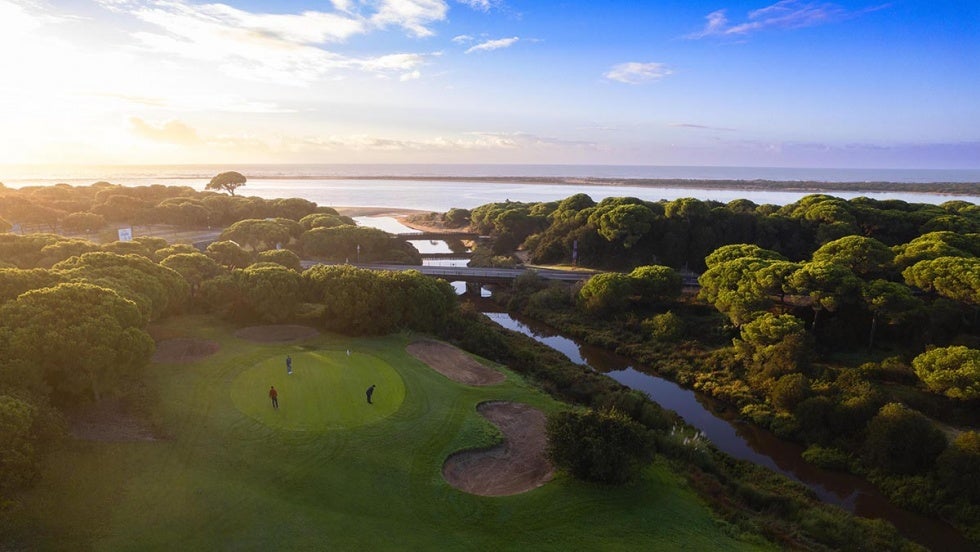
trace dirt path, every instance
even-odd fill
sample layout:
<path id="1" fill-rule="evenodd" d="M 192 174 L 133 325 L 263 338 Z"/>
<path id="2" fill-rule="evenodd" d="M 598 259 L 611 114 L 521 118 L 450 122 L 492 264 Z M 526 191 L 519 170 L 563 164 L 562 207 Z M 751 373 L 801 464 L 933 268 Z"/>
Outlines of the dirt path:
<path id="1" fill-rule="evenodd" d="M 500 428 L 504 436 L 503 444 L 485 450 L 465 451 L 451 455 L 443 465 L 443 476 L 452 486 L 469 493 L 484 496 L 503 496 L 523 493 L 543 485 L 553 477 L 554 470 L 547 457 L 546 417 L 544 413 L 526 404 L 494 401 L 480 404 L 476 409 L 486 418 Z"/>
<path id="2" fill-rule="evenodd" d="M 405 350 L 413 356 L 448 378 L 459 383 L 476 386 L 492 385 L 504 381 L 505 377 L 503 373 L 481 364 L 461 350 L 448 344 L 435 341 L 424 340 L 410 343 Z"/>

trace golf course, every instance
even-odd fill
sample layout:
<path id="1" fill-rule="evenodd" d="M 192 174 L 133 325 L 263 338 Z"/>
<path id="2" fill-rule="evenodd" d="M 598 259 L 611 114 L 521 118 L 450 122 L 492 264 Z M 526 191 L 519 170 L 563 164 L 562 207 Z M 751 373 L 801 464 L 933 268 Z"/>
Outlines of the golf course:
<path id="1" fill-rule="evenodd" d="M 647 468 L 639 481 L 621 486 L 589 485 L 556 471 L 525 492 L 484 497 L 457 489 L 443 477 L 447 460 L 462 451 L 499 447 L 509 433 L 483 417 L 484 405 L 518 405 L 514 412 L 550 413 L 568 409 L 503 366 L 467 356 L 467 360 L 504 376 L 502 381 L 461 384 L 408 351 L 426 336 L 403 333 L 377 338 L 353 338 L 321 332 L 266 341 L 244 338 L 241 329 L 209 316 L 183 316 L 156 323 L 150 330 L 161 352 L 166 343 L 192 343 L 194 354 L 158 355 L 147 368 L 146 407 L 128 421 L 141 431 L 78 432 L 62 449 L 47 457 L 36 486 L 23 496 L 20 535 L 31 550 L 743 550 L 773 549 L 756 538 L 742 539 L 712 517 L 707 507 L 659 460 Z M 274 410 L 267 391 L 277 388 L 279 408 Z M 376 385 L 370 405 L 364 389 Z M 286 373 L 286 355 L 291 357 L 292 375 Z"/>

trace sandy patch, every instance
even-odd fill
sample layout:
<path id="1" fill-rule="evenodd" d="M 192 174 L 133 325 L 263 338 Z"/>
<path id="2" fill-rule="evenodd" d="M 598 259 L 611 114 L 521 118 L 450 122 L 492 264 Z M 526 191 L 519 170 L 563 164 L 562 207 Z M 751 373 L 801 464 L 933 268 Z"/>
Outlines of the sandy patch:
<path id="1" fill-rule="evenodd" d="M 386 207 L 341 206 L 332 206 L 339 214 L 352 217 L 365 216 L 379 216 L 404 217 L 415 214 L 428 213 L 429 211 L 413 209 Z"/>
<path id="2" fill-rule="evenodd" d="M 156 343 L 156 350 L 151 360 L 157 363 L 187 363 L 194 362 L 215 354 L 220 348 L 219 344 L 213 341 L 194 338 L 181 338 L 164 339 Z"/>
<path id="3" fill-rule="evenodd" d="M 503 444 L 485 450 L 465 451 L 451 455 L 443 465 L 443 476 L 452 486 L 469 493 L 484 496 L 503 496 L 523 493 L 538 487 L 552 479 L 554 470 L 547 456 L 546 416 L 543 412 L 525 404 L 495 401 L 480 404 L 476 409 L 500 429 L 504 436 Z"/>
<path id="4" fill-rule="evenodd" d="M 476 386 L 492 385 L 504 381 L 505 377 L 503 373 L 481 364 L 461 350 L 448 344 L 435 341 L 423 340 L 409 344 L 406 349 L 408 353 L 450 379 L 459 383 Z"/>
<path id="5" fill-rule="evenodd" d="M 262 343 L 291 343 L 311 339 L 319 336 L 319 331 L 312 327 L 297 325 L 268 325 L 266 326 L 254 326 L 241 329 L 235 332 L 236 337 L 250 341 Z"/>

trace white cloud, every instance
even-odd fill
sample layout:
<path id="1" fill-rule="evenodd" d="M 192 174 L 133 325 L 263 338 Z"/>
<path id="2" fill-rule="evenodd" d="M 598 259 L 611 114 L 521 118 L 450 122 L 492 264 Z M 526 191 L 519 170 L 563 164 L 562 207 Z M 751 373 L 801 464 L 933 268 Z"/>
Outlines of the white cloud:
<path id="1" fill-rule="evenodd" d="M 821 2 L 805 2 L 798 0 L 780 0 L 774 4 L 748 12 L 744 21 L 736 24 L 730 24 L 724 8 L 707 14 L 705 27 L 701 31 L 690 34 L 686 37 L 695 39 L 713 36 L 743 36 L 766 29 L 795 29 L 815 26 L 844 20 L 866 13 L 883 9 L 887 5 L 880 5 L 854 11 L 849 10 L 837 4 Z"/>
<path id="2" fill-rule="evenodd" d="M 234 94 L 212 94 L 190 95 L 177 93 L 166 96 L 141 95 L 113 92 L 83 92 L 79 95 L 119 100 L 132 107 L 184 112 L 211 112 L 234 113 L 276 114 L 295 113 L 295 109 L 283 107 L 274 102 L 249 100 Z"/>
<path id="3" fill-rule="evenodd" d="M 440 0 L 385 0 L 370 20 L 349 13 L 337 14 L 310 11 L 284 15 L 251 13 L 222 4 L 195 5 L 182 0 L 159 1 L 147 0 L 100 0 L 105 7 L 130 14 L 152 27 L 131 34 L 150 55 L 171 55 L 215 65 L 225 74 L 241 79 L 301 85 L 338 76 L 343 71 L 353 69 L 374 72 L 402 71 L 414 69 L 421 61 L 407 62 L 410 57 L 418 61 L 427 54 L 396 54 L 364 59 L 352 58 L 318 47 L 323 43 L 342 42 L 352 36 L 369 32 L 374 26 L 399 25 L 418 35 L 429 33 L 424 25 L 445 16 L 445 4 Z M 352 4 L 340 2 L 343 7 L 350 8 Z"/>
<path id="4" fill-rule="evenodd" d="M 474 41 L 474 37 L 469 35 L 459 35 L 452 38 L 451 41 L 457 44 L 462 44 Z"/>
<path id="5" fill-rule="evenodd" d="M 201 141 L 196 131 L 191 127 L 177 120 L 171 120 L 158 124 L 151 124 L 138 117 L 131 117 L 129 121 L 132 128 L 137 135 L 154 141 L 182 145 L 190 145 L 197 144 Z"/>
<path id="6" fill-rule="evenodd" d="M 469 54 L 469 53 L 481 51 L 490 51 L 509 47 L 519 41 L 519 37 L 511 37 L 509 38 L 505 38 L 489 40 L 473 46 L 466 50 L 465 53 Z"/>
<path id="7" fill-rule="evenodd" d="M 458 0 L 456 1 L 478 11 L 489 12 L 492 8 L 496 7 L 501 3 L 497 0 Z"/>
<path id="8" fill-rule="evenodd" d="M 418 37 L 427 37 L 435 33 L 427 27 L 432 23 L 445 20 L 448 7 L 444 1 L 440 0 L 381 0 L 378 11 L 370 18 L 372 22 L 380 27 L 397 26 L 402 27 Z"/>
<path id="9" fill-rule="evenodd" d="M 422 65 L 427 58 L 427 54 L 405 53 L 391 54 L 359 61 L 355 62 L 366 70 L 376 72 L 401 71 L 412 70 Z"/>
<path id="10" fill-rule="evenodd" d="M 699 130 L 731 131 L 734 131 L 738 129 L 727 127 L 721 127 L 706 125 L 690 123 L 669 123 L 668 126 L 678 128 L 683 128 Z"/>
<path id="11" fill-rule="evenodd" d="M 552 148 L 559 147 L 590 148 L 596 147 L 595 143 L 564 140 L 521 132 L 506 133 L 473 131 L 454 137 L 437 136 L 426 138 L 392 138 L 363 135 L 312 137 L 304 139 L 299 143 L 294 143 L 292 149 L 332 150 L 377 151 L 406 151 L 410 152 L 431 151 L 449 152 L 454 151 L 489 150 L 520 150 L 528 148 Z"/>
<path id="12" fill-rule="evenodd" d="M 410 72 L 402 74 L 399 79 L 400 81 L 405 82 L 411 80 L 417 80 L 421 77 L 421 73 L 418 69 Z"/>
<path id="13" fill-rule="evenodd" d="M 343 12 L 351 12 L 353 8 L 352 1 L 350 0 L 330 0 L 336 10 Z"/>
<path id="14" fill-rule="evenodd" d="M 604 75 L 605 78 L 611 80 L 628 84 L 638 84 L 653 80 L 658 80 L 673 73 L 664 63 L 648 62 L 627 62 L 615 65 L 607 72 Z"/>

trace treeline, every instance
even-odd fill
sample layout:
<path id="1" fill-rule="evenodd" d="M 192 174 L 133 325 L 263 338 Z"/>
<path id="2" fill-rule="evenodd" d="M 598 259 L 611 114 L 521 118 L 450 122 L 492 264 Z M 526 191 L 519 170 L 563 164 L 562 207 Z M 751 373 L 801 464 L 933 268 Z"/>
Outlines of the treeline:
<path id="1" fill-rule="evenodd" d="M 0 185 L 0 232 L 8 232 L 17 227 L 25 238 L 45 243 L 40 248 L 23 245 L 24 249 L 33 253 L 35 258 L 23 258 L 9 242 L 0 243 L 0 261 L 19 266 L 50 266 L 71 256 L 106 247 L 89 241 L 88 237 L 102 237 L 100 241 L 113 242 L 117 236 L 115 228 L 161 225 L 180 230 L 224 229 L 218 240 L 233 242 L 251 253 L 251 258 L 269 249 L 289 249 L 302 258 L 343 262 L 376 262 L 421 265 L 421 256 L 411 244 L 377 229 L 357 227 L 355 221 L 331 208 L 298 198 L 268 200 L 256 197 L 232 196 L 210 191 L 199 192 L 191 188 L 159 185 L 127 187 L 101 182 L 88 186 L 75 187 L 64 184 L 9 189 Z M 151 256 L 168 244 L 145 237 L 130 242 L 115 242 L 109 250 Z M 63 234 L 81 237 L 67 240 Z"/>
<path id="2" fill-rule="evenodd" d="M 744 417 L 772 430 L 779 436 L 809 445 L 805 459 L 835 469 L 846 469 L 869 477 L 904 507 L 955 521 L 980 542 L 980 210 L 962 201 L 937 207 L 810 196 L 765 215 L 757 208 L 745 214 L 757 223 L 786 225 L 780 248 L 764 248 L 763 243 L 726 243 L 710 251 L 700 261 L 699 300 L 680 295 L 680 276 L 671 267 L 641 263 L 630 272 L 600 274 L 574 289 L 526 277 L 497 297 L 510 307 L 596 345 L 612 348 L 659 373 L 735 405 Z M 614 199 L 592 205 L 586 197 L 573 196 L 553 208 L 540 204 L 519 207 L 526 215 L 506 215 L 507 203 L 482 206 L 472 211 L 475 225 L 498 220 L 505 244 L 521 243 L 533 253 L 541 243 L 607 240 L 615 247 L 633 250 L 647 241 L 660 254 L 665 237 L 649 230 L 657 224 L 670 235 L 676 209 L 696 206 L 701 226 L 691 226 L 690 233 L 705 236 L 720 221 L 731 220 L 739 211 L 727 205 L 705 211 L 706 203 L 688 199 L 663 204 L 664 215 L 651 218 L 649 206 L 629 199 Z M 520 241 L 506 239 L 507 231 L 518 237 L 541 218 L 541 226 Z M 614 221 L 619 228 L 647 228 L 644 232 L 612 232 Z"/>
<path id="3" fill-rule="evenodd" d="M 471 210 L 471 224 L 477 231 L 494 236 L 493 255 L 510 255 L 516 248 L 525 251 L 531 262 L 544 264 L 573 263 L 586 267 L 615 270 L 627 270 L 640 265 L 658 264 L 700 272 L 705 269 L 704 259 L 717 248 L 727 244 L 748 243 L 778 252 L 788 259 L 797 261 L 809 258 L 822 244 L 848 235 L 858 235 L 876 239 L 889 246 L 907 243 L 924 233 L 946 231 L 964 235 L 980 233 L 980 207 L 961 201 L 952 201 L 939 205 L 909 203 L 899 200 L 879 200 L 864 198 L 845 200 L 825 195 L 812 195 L 785 206 L 759 205 L 744 199 L 724 203 L 687 198 L 655 202 L 627 197 L 607 198 L 597 203 L 585 194 L 577 194 L 561 201 L 533 203 L 507 202 L 486 204 Z"/>

